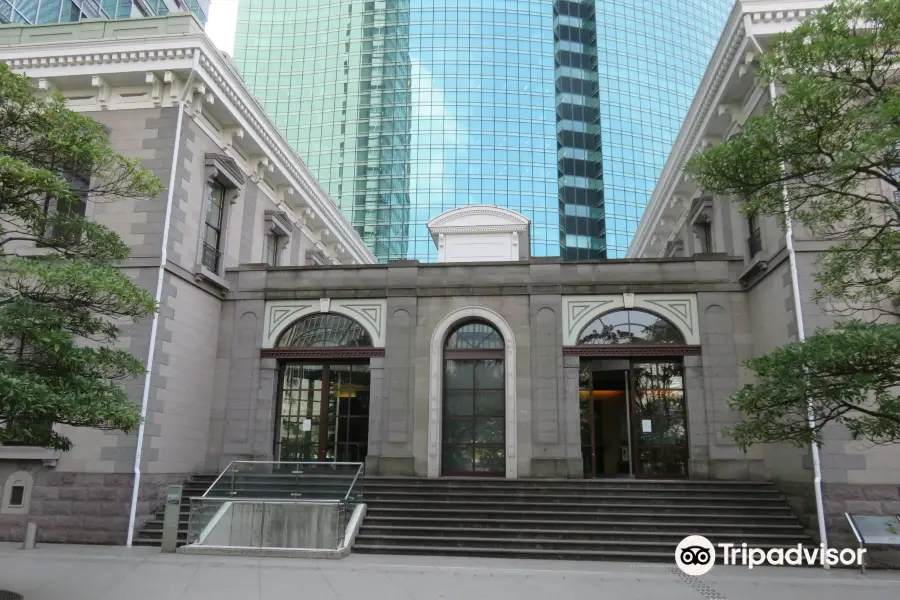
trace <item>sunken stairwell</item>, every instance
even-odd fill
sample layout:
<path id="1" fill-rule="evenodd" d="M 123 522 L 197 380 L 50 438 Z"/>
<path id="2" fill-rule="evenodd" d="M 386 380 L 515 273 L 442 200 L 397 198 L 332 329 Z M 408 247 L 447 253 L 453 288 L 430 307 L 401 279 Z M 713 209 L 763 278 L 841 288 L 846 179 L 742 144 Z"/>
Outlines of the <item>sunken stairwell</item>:
<path id="1" fill-rule="evenodd" d="M 368 511 L 352 551 L 361 553 L 454 555 L 484 557 L 520 557 L 595 560 L 673 561 L 675 546 L 687 535 L 698 534 L 707 536 L 714 544 L 732 542 L 766 548 L 813 544 L 789 508 L 784 497 L 768 482 L 701 481 L 486 479 L 469 478 L 437 479 L 366 477 L 364 493 Z"/>
<path id="2" fill-rule="evenodd" d="M 305 473 L 299 474 L 295 472 L 261 474 L 249 473 L 237 473 L 233 481 L 228 474 L 222 476 L 210 491 L 211 486 L 217 481 L 217 475 L 194 475 L 184 483 L 180 509 L 177 546 L 187 544 L 192 497 L 201 497 L 209 489 L 211 497 L 238 499 L 293 499 L 316 500 L 343 498 L 355 480 L 354 473 L 329 473 L 325 470 L 307 469 Z M 165 505 L 135 533 L 133 544 L 137 546 L 161 546 Z M 351 499 L 360 499 L 362 490 L 355 486 Z"/>

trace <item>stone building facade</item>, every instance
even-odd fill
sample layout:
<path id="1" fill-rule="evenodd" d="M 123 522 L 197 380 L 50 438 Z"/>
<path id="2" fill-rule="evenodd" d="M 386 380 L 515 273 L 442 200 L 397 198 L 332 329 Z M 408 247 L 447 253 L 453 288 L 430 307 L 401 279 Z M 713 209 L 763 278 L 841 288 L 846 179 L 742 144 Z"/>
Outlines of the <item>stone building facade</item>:
<path id="1" fill-rule="evenodd" d="M 38 448 L 0 446 L 0 485 L 4 504 L 0 511 L 0 539 L 20 539 L 26 518 L 38 524 L 44 540 L 125 543 L 133 505 L 138 523 L 155 509 L 166 484 L 205 469 L 207 442 L 217 426 L 213 380 L 219 362 L 216 339 L 230 285 L 225 270 L 247 262 L 289 265 L 369 263 L 375 259 L 264 113 L 229 60 L 213 46 L 194 17 L 187 13 L 161 18 L 31 26 L 0 26 L 0 60 L 33 78 L 39 89 L 63 93 L 72 109 L 92 117 L 107 129 L 111 147 L 157 173 L 165 189 L 159 197 L 136 201 L 88 201 L 85 214 L 117 232 L 133 250 L 121 269 L 157 297 L 159 316 L 125 328 L 122 344 L 147 364 L 151 379 L 140 378 L 127 386 L 133 400 L 144 409 L 144 424 L 138 435 L 65 428 L 75 447 L 65 454 Z M 134 491 L 137 440 L 141 439 L 140 489 Z M 219 209 L 218 222 L 209 222 L 210 197 Z M 24 256 L 41 251 L 25 247 L 16 250 Z"/>
<path id="2" fill-rule="evenodd" d="M 88 202 L 87 214 L 118 231 L 135 250 L 123 268 L 149 290 L 159 290 L 159 316 L 128 328 L 123 343 L 148 364 L 149 376 L 128 386 L 146 416 L 142 430 L 132 435 L 86 430 L 66 431 L 76 446 L 64 455 L 38 448 L 0 447 L 0 539 L 21 539 L 26 521 L 35 521 L 46 541 L 121 543 L 159 506 L 165 484 L 198 473 L 218 473 L 234 460 L 364 462 L 367 473 L 433 477 L 458 475 L 527 478 L 620 477 L 777 480 L 803 504 L 813 491 L 808 452 L 772 446 L 742 450 L 722 432 L 741 417 L 726 407 L 726 399 L 750 379 L 741 363 L 790 340 L 798 327 L 779 235 L 773 224 L 760 223 L 761 249 L 748 257 L 745 241 L 753 233 L 725 201 L 698 197 L 680 175 L 679 162 L 700 143 L 702 127 L 686 124 L 636 239 L 634 259 L 568 262 L 529 257 L 529 223 L 520 215 L 492 206 L 468 207 L 436 216 L 429 224 L 443 262 L 378 264 L 246 90 L 228 58 L 217 52 L 188 14 L 165 18 L 0 29 L 0 59 L 69 98 L 70 105 L 107 126 L 112 147 L 155 170 L 167 187 L 162 197 L 129 204 Z M 843 508 L 879 514 L 900 513 L 900 465 L 895 447 L 861 449 L 836 431 L 822 454 L 829 525 L 839 527 Z M 738 4 L 688 119 L 729 128 L 733 105 L 752 87 L 740 68 L 754 61 L 744 26 L 784 27 L 785 17 L 755 16 L 747 1 Z M 813 252 L 805 253 L 798 235 L 802 293 L 810 294 Z M 829 321 L 804 297 L 804 323 L 808 329 Z M 209 207 L 215 199 L 222 219 L 209 223 Z"/>
<path id="3" fill-rule="evenodd" d="M 776 3 L 759 0 L 738 0 L 639 227 L 627 257 L 636 258 L 693 258 L 721 254 L 737 259 L 738 281 L 747 299 L 748 317 L 753 326 L 750 352 L 755 356 L 797 340 L 801 324 L 806 336 L 835 324 L 837 307 L 820 305 L 814 300 L 816 263 L 828 243 L 795 224 L 792 238 L 796 263 L 796 276 L 792 276 L 786 234 L 775 217 L 747 218 L 729 198 L 706 196 L 682 170 L 692 154 L 737 134 L 749 117 L 763 113 L 772 103 L 771 90 L 754 78 L 760 54 L 776 34 L 790 29 L 828 2 L 821 0 L 798 0 Z M 845 428 L 835 427 L 825 431 L 825 442 L 821 449 L 821 484 L 826 522 L 836 542 L 852 542 L 852 535 L 844 516 L 845 511 L 866 514 L 900 514 L 900 445 L 875 445 L 852 440 Z M 813 520 L 816 515 L 812 450 L 783 445 L 769 445 L 761 449 L 769 476 L 795 497 L 795 509 Z M 795 278 L 800 300 L 795 302 Z"/>

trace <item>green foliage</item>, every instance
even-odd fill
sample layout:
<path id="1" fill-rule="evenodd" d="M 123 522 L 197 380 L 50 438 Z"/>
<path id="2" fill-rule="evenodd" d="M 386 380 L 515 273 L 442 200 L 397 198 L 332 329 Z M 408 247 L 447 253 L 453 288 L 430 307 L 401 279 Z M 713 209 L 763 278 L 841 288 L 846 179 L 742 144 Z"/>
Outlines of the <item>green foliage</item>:
<path id="1" fill-rule="evenodd" d="M 900 256 L 895 250 L 900 239 L 900 202 L 894 198 L 900 187 L 900 0 L 838 1 L 791 32 L 780 35 L 761 60 L 761 82 L 778 86 L 776 109 L 749 119 L 738 135 L 691 158 L 686 171 L 708 192 L 735 198 L 747 214 L 784 216 L 784 193 L 787 189 L 791 217 L 821 237 L 837 242 L 822 255 L 817 276 L 821 298 L 837 297 L 860 309 L 876 308 L 893 313 L 892 300 L 899 297 Z"/>
<path id="2" fill-rule="evenodd" d="M 137 162 L 111 151 L 104 129 L 90 118 L 68 110 L 61 95 L 38 95 L 30 79 L 15 74 L 0 62 L 0 426 L 0 442 L 68 449 L 72 442 L 51 429 L 53 423 L 130 431 L 139 423 L 139 413 L 119 383 L 145 373 L 142 362 L 116 346 L 120 324 L 137 321 L 156 310 L 152 298 L 115 267 L 118 262 L 127 258 L 130 250 L 114 232 L 81 216 L 84 199 L 98 202 L 157 197 L 162 188 L 157 178 Z M 25 258 L 16 254 L 16 248 L 45 248 L 39 257 Z"/>
<path id="3" fill-rule="evenodd" d="M 821 439 L 821 431 L 828 423 L 839 423 L 847 427 L 854 438 L 880 442 L 900 442 L 900 401 L 894 389 L 900 379 L 900 324 L 880 324 L 846 321 L 833 329 L 819 332 L 805 341 L 785 345 L 770 353 L 750 360 L 746 365 L 756 373 L 757 381 L 746 386 L 729 400 L 731 407 L 751 417 L 748 421 L 734 426 L 730 431 L 736 441 L 744 447 L 761 442 L 787 442 L 802 446 Z M 814 398 L 815 427 L 808 426 L 807 398 Z"/>
<path id="4" fill-rule="evenodd" d="M 736 136 L 691 158 L 686 170 L 706 192 L 733 198 L 747 215 L 789 216 L 830 245 L 819 257 L 816 298 L 838 314 L 872 311 L 897 317 L 896 301 L 900 298 L 900 76 L 900 0 L 838 0 L 790 32 L 779 36 L 761 58 L 760 83 L 777 89 L 775 106 L 760 116 L 751 117 Z M 845 424 L 855 436 L 875 442 L 896 440 L 900 405 L 889 389 L 900 384 L 900 374 L 890 362 L 896 359 L 896 325 L 854 325 L 816 334 L 804 344 L 793 344 L 749 362 L 760 382 L 746 387 L 731 400 L 748 420 L 732 432 L 743 445 L 778 440 L 805 443 L 817 438 L 822 427 L 831 421 Z M 807 426 L 807 400 L 813 401 L 819 420 L 814 428 Z"/>

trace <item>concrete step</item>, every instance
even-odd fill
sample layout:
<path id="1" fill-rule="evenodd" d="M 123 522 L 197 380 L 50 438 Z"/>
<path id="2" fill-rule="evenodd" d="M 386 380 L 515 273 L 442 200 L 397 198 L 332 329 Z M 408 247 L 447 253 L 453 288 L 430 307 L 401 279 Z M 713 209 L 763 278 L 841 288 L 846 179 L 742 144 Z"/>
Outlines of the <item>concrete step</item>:
<path id="1" fill-rule="evenodd" d="M 719 533 L 726 535 L 757 534 L 789 534 L 804 535 L 804 529 L 797 523 L 787 519 L 784 523 L 774 523 L 766 522 L 754 525 L 742 522 L 730 523 L 715 522 L 700 518 L 684 518 L 674 522 L 667 519 L 621 520 L 605 520 L 587 521 L 583 519 L 573 520 L 558 519 L 500 518 L 483 519 L 461 518 L 439 518 L 367 515 L 363 528 L 413 528 L 417 527 L 438 528 L 447 531 L 454 531 L 460 528 L 505 529 L 531 528 L 543 530 L 555 530 L 597 534 L 607 531 L 623 532 L 634 531 L 676 532 L 693 531 L 702 531 L 710 534 Z"/>
<path id="2" fill-rule="evenodd" d="M 611 493 L 569 494 L 562 492 L 556 494 L 540 492 L 495 493 L 459 492 L 377 491 L 366 489 L 364 496 L 367 502 L 402 501 L 414 503 L 439 501 L 468 503 L 470 501 L 516 503 L 570 503 L 574 504 L 623 503 L 639 502 L 643 503 L 686 504 L 711 503 L 729 503 L 736 504 L 750 501 L 761 506 L 784 506 L 784 498 L 779 495 L 770 495 L 750 498 L 742 495 L 711 495 L 702 493 L 684 494 L 674 494 L 667 491 L 658 493 L 634 494 L 627 492 Z"/>
<path id="3" fill-rule="evenodd" d="M 489 519 L 493 518 L 506 520 L 529 519 L 552 519 L 592 521 L 610 519 L 613 515 L 608 511 L 599 510 L 579 512 L 545 509 L 511 513 L 503 508 L 483 510 L 473 510 L 469 508 L 450 507 L 437 510 L 402 507 L 383 507 L 373 508 L 367 504 L 367 519 L 379 516 L 387 518 L 421 518 L 448 519 L 459 518 L 468 521 L 475 519 Z M 797 524 L 796 518 L 787 510 L 778 514 L 742 514 L 731 512 L 713 513 L 700 511 L 664 513 L 657 510 L 636 510 L 632 512 L 615 514 L 616 519 L 621 520 L 626 516 L 633 519 L 651 519 L 663 521 L 678 520 L 700 520 L 742 523 L 775 522 Z"/>
<path id="4" fill-rule="evenodd" d="M 511 479 L 488 477 L 448 477 L 436 478 L 372 476 L 366 475 L 365 480 L 366 484 L 377 485 L 388 485 L 399 488 L 420 487 L 491 486 L 516 487 L 555 487 L 560 486 L 593 487 L 597 488 L 606 486 L 621 487 L 645 487 L 658 489 L 670 486 L 697 488 L 719 487 L 733 489 L 775 489 L 774 485 L 767 481 L 698 480 L 678 479 L 667 480 L 659 479 L 608 478 L 592 479 L 555 479 L 549 478 Z"/>
<path id="5" fill-rule="evenodd" d="M 376 537 L 380 538 L 401 537 L 432 538 L 474 538 L 556 540 L 569 543 L 580 540 L 595 541 L 644 541 L 662 545 L 670 545 L 673 549 L 683 538 L 699 533 L 696 529 L 661 531 L 652 528 L 645 530 L 624 530 L 596 529 L 579 531 L 539 527 L 519 528 L 507 527 L 493 528 L 471 527 L 383 526 L 366 524 L 360 530 L 359 535 L 366 539 Z M 703 530 L 702 534 L 715 544 L 724 543 L 746 542 L 755 545 L 794 545 L 807 542 L 809 538 L 801 531 L 797 533 L 745 533 L 737 535 L 733 533 Z"/>
<path id="6" fill-rule="evenodd" d="M 673 552 L 653 551 L 624 551 L 619 549 L 602 551 L 595 549 L 589 551 L 572 549 L 520 548 L 513 549 L 472 545 L 458 546 L 450 546 L 439 548 L 409 544 L 385 545 L 368 542 L 357 542 L 353 548 L 353 552 L 368 554 L 421 555 L 450 555 L 470 557 L 501 558 L 532 558 L 570 560 L 653 562 L 670 563 L 674 566 Z"/>
<path id="7" fill-rule="evenodd" d="M 604 552 L 614 551 L 641 552 L 648 551 L 673 556 L 679 539 L 666 542 L 633 538 L 617 540 L 613 539 L 579 538 L 550 539 L 535 537 L 501 537 L 488 534 L 477 536 L 439 536 L 399 535 L 372 535 L 360 531 L 356 539 L 357 545 L 401 546 L 410 545 L 440 549 L 455 547 L 477 547 L 488 548 L 494 546 L 507 550 L 530 549 L 543 549 L 551 551 L 559 549 L 582 550 Z M 786 543 L 760 543 L 755 546 L 765 550 L 772 548 L 795 548 L 799 541 L 793 541 Z M 359 549 L 354 544 L 354 550 Z"/>
<path id="8" fill-rule="evenodd" d="M 421 501 L 413 503 L 399 500 L 373 500 L 366 498 L 367 508 L 374 514 L 383 509 L 396 508 L 407 510 L 412 514 L 419 514 L 433 511 L 454 510 L 463 505 L 468 512 L 487 511 L 513 511 L 530 512 L 543 510 L 564 511 L 576 513 L 590 512 L 627 514 L 637 512 L 683 513 L 695 510 L 709 513 L 732 514 L 791 514 L 788 505 L 738 504 L 721 504 L 714 501 L 676 504 L 663 502 L 658 503 L 641 501 L 620 502 L 610 501 L 590 503 L 509 501 L 501 502 L 489 502 L 469 500 L 462 502 L 455 500 L 437 500 Z"/>

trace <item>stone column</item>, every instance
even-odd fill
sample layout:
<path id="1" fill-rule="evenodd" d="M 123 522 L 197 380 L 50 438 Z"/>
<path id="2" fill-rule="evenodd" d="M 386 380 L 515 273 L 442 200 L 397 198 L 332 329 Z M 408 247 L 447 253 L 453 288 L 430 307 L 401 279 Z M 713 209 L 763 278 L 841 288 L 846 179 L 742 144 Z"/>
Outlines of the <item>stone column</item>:
<path id="1" fill-rule="evenodd" d="M 579 380 L 580 358 L 572 356 L 563 356 L 563 385 L 564 395 L 563 400 L 565 444 L 566 452 L 567 472 L 566 476 L 570 478 L 583 478 L 583 460 L 581 454 L 581 432 L 579 398 Z"/>
<path id="2" fill-rule="evenodd" d="M 272 358 L 267 358 L 260 361 L 259 385 L 255 412 L 252 453 L 255 460 L 277 460 L 280 458 L 274 455 L 274 449 L 278 401 L 277 397 L 279 372 L 277 360 Z"/>
<path id="3" fill-rule="evenodd" d="M 687 420 L 686 424 L 689 444 L 689 473 L 691 479 L 709 479 L 709 473 L 710 433 L 708 427 L 707 408 L 704 393 L 703 369 L 701 357 L 695 356 L 685 356 L 683 360 L 684 370 L 684 387 L 686 416 Z"/>
<path id="4" fill-rule="evenodd" d="M 381 357 L 370 358 L 369 368 L 370 372 L 369 426 L 368 431 L 368 440 L 366 464 L 366 474 L 376 474 L 380 472 L 378 463 L 382 452 L 382 418 L 385 404 L 384 399 L 385 388 L 384 383 L 384 365 L 385 359 Z"/>

